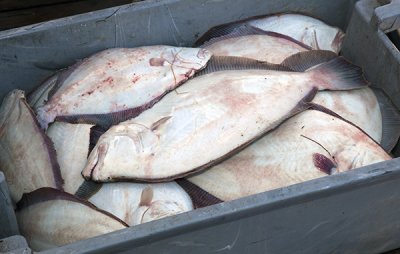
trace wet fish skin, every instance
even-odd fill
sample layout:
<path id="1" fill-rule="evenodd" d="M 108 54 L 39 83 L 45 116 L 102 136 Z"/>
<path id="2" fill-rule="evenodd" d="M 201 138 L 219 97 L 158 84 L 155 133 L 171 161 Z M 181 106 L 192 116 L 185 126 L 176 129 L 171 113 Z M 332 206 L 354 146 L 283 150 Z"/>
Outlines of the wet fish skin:
<path id="1" fill-rule="evenodd" d="M 195 47 L 206 42 L 213 38 L 234 33 L 243 26 L 247 26 L 251 28 L 257 28 L 266 31 L 279 33 L 290 37 L 314 49 L 330 50 L 336 53 L 340 52 L 341 45 L 345 35 L 339 28 L 330 26 L 319 20 L 305 15 L 292 13 L 283 13 L 264 16 L 251 17 L 244 20 L 234 22 L 217 26 L 212 28 L 203 35 L 195 44 Z"/>
<path id="2" fill-rule="evenodd" d="M 362 129 L 377 142 L 380 143 L 382 138 L 382 117 L 378 101 L 374 93 L 370 88 L 366 87 L 366 88 L 344 91 L 319 91 L 313 100 L 314 103 L 321 105 L 335 112 L 345 119 L 350 121 Z"/>
<path id="3" fill-rule="evenodd" d="M 220 39 L 215 42 L 212 40 L 202 47 L 212 52 L 214 56 L 234 56 L 250 58 L 275 64 L 279 64 L 285 60 L 288 57 L 296 53 L 307 51 L 308 49 L 294 42 L 278 36 L 270 34 L 266 34 L 262 35 L 258 34 L 259 35 L 254 35 L 234 36 L 223 39 L 215 38 Z"/>
<path id="4" fill-rule="evenodd" d="M 191 174 L 209 167 L 252 142 L 252 141 L 275 127 L 282 121 L 307 107 L 305 103 L 313 98 L 317 90 L 316 85 L 320 89 L 350 89 L 367 85 L 360 75 L 360 69 L 348 64 L 343 58 L 338 58 L 303 73 L 264 71 L 255 70 L 216 72 L 193 79 L 166 96 L 151 109 L 144 112 L 138 117 L 114 126 L 101 136 L 96 146 L 89 156 L 87 165 L 82 173 L 85 178 L 100 182 L 127 179 L 135 179 L 145 181 L 165 181 Z M 209 149 L 214 147 L 219 149 Z"/>
<path id="5" fill-rule="evenodd" d="M 98 207 L 113 214 L 131 226 L 177 214 L 188 211 L 193 210 L 193 205 L 191 199 L 181 187 L 174 182 L 150 184 L 121 182 L 122 183 L 105 183 L 100 190 L 88 200 Z"/>
<path id="6" fill-rule="evenodd" d="M 129 226 L 114 216 L 106 212 L 99 209 L 89 202 L 80 199 L 70 194 L 50 188 L 42 188 L 25 195 L 17 205 L 16 215 L 21 233 L 27 240 L 31 248 L 36 251 L 41 251 L 60 246 L 107 233 L 126 228 Z"/>
<path id="7" fill-rule="evenodd" d="M 345 35 L 339 28 L 332 27 L 317 19 L 308 16 L 297 14 L 283 14 L 281 15 L 275 15 L 264 18 L 252 20 L 248 22 L 251 25 L 263 30 L 285 34 L 315 49 L 330 50 L 336 53 L 340 51 L 342 42 Z"/>
<path id="8" fill-rule="evenodd" d="M 81 174 L 81 172 L 86 165 L 89 148 L 90 130 L 93 125 L 87 124 L 73 124 L 61 122 L 53 122 L 47 130 L 46 133 L 53 142 L 57 153 L 57 160 L 60 166 L 61 174 L 64 180 L 64 190 L 69 193 L 73 194 L 78 190 L 79 186 L 83 183 L 84 179 Z"/>
<path id="9" fill-rule="evenodd" d="M 203 68 L 211 56 L 210 52 L 204 49 L 186 48 L 159 45 L 134 48 L 115 48 L 102 51 L 84 60 L 60 74 L 56 86 L 56 90 L 45 105 L 36 110 L 41 127 L 45 128 L 57 118 L 65 120 L 72 116 L 82 116 L 81 123 L 87 115 L 94 115 L 89 121 L 93 121 L 105 114 L 123 112 L 123 114 L 138 114 L 143 110 L 150 106 L 167 92 L 171 90 L 192 76 L 198 70 Z"/>
<path id="10" fill-rule="evenodd" d="M 31 109 L 26 101 L 24 92 L 20 90 L 12 90 L 3 101 L 0 107 L 0 159 L 1 169 L 5 175 L 13 202 L 17 202 L 21 198 L 23 193 L 29 192 L 42 187 L 50 187 L 62 189 L 63 185 L 63 181 L 58 163 L 56 159 L 56 153 L 53 145 L 51 141 L 40 128 L 33 111 Z"/>
<path id="11" fill-rule="evenodd" d="M 336 117 L 317 110 L 307 110 L 289 119 L 277 128 L 239 153 L 210 169 L 186 179 L 197 185 L 213 195 L 225 201 L 231 200 L 266 191 L 287 186 L 305 181 L 356 168 L 386 160 L 392 159 L 376 142 L 371 139 L 360 129 Z"/>

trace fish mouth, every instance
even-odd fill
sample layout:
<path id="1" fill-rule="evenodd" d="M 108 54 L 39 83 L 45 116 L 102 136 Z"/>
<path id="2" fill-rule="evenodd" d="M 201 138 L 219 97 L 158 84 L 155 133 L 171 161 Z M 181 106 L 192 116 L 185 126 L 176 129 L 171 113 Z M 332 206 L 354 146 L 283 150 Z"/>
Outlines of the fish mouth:
<path id="1" fill-rule="evenodd" d="M 88 160 L 87 164 L 85 168 L 82 172 L 82 174 L 86 181 L 87 180 L 99 181 L 100 171 L 102 167 L 103 167 L 105 158 L 108 150 L 108 144 L 106 143 L 100 143 L 97 148 L 93 149 L 93 150 L 88 159 Z"/>

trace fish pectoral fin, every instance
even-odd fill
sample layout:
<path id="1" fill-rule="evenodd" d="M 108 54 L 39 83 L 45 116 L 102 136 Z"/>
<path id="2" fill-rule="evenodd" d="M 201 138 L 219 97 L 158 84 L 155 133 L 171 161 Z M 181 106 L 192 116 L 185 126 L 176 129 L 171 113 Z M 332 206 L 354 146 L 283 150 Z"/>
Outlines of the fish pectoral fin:
<path id="1" fill-rule="evenodd" d="M 168 121 L 172 116 L 165 116 L 167 117 L 163 117 L 161 118 L 157 121 L 152 124 L 150 130 L 151 128 L 151 132 L 152 131 L 156 130 Z"/>
<path id="2" fill-rule="evenodd" d="M 314 153 L 313 156 L 313 162 L 314 164 L 320 171 L 329 175 L 334 174 L 337 170 L 337 165 L 335 162 L 324 155 L 319 153 Z"/>
<path id="3" fill-rule="evenodd" d="M 139 206 L 150 206 L 153 198 L 153 190 L 151 186 L 149 185 L 143 189 L 141 195 Z"/>

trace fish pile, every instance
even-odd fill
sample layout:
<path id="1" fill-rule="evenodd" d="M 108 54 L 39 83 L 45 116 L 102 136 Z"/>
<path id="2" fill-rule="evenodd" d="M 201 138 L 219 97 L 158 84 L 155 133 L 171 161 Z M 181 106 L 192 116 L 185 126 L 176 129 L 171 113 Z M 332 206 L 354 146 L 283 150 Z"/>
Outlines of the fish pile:
<path id="1" fill-rule="evenodd" d="M 382 90 L 369 87 L 360 68 L 338 55 L 345 35 L 340 29 L 328 25 L 314 18 L 298 14 L 282 14 L 252 18 L 215 27 L 206 32 L 192 48 L 162 45 L 106 49 L 55 73 L 25 98 L 25 91 L 15 90 L 7 95 L 0 108 L 0 160 L 15 206 L 20 230 L 34 250 L 44 250 L 206 206 L 342 172 L 393 158 L 389 155 L 400 135 L 400 114 Z"/>

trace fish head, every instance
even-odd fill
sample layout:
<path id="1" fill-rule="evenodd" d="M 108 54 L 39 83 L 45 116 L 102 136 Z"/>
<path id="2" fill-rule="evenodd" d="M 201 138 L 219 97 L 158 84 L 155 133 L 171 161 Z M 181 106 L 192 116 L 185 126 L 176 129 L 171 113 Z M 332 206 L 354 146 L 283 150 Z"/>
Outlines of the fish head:
<path id="1" fill-rule="evenodd" d="M 123 179 L 125 173 L 138 178 L 145 178 L 151 174 L 150 165 L 151 161 L 159 142 L 159 137 L 149 128 L 140 124 L 131 124 L 127 125 L 121 124 L 111 128 L 101 136 L 93 150 L 90 154 L 85 168 L 82 173 L 85 178 L 96 181 L 107 182 L 116 179 Z"/>
<path id="2" fill-rule="evenodd" d="M 391 159 L 391 156 L 382 149 L 376 145 L 374 147 L 370 147 L 364 143 L 362 144 L 357 144 L 357 148 L 351 147 L 342 149 L 335 154 L 335 160 L 337 164 L 336 172 L 342 172 L 357 168 Z"/>
<path id="3" fill-rule="evenodd" d="M 148 222 L 170 216 L 185 212 L 185 209 L 180 205 L 177 202 L 169 200 L 156 200 L 149 205 L 151 206 L 145 207 L 140 207 L 137 210 L 136 216 L 136 220 L 137 224 Z"/>
<path id="4" fill-rule="evenodd" d="M 206 49 L 200 48 L 173 48 L 162 54 L 162 58 L 167 62 L 172 65 L 173 70 L 179 72 L 183 71 L 185 76 L 189 77 L 193 75 L 195 71 L 199 70 L 204 68 L 211 57 L 212 53 Z"/>

